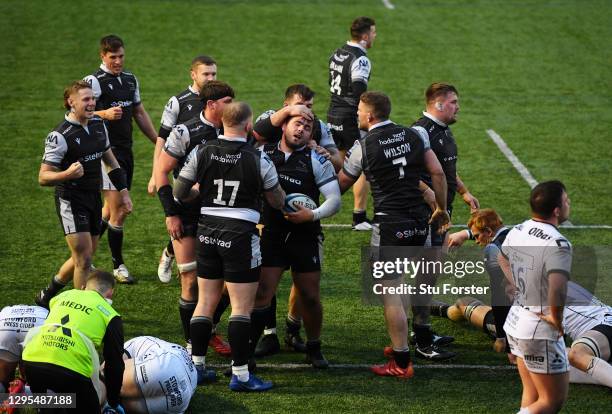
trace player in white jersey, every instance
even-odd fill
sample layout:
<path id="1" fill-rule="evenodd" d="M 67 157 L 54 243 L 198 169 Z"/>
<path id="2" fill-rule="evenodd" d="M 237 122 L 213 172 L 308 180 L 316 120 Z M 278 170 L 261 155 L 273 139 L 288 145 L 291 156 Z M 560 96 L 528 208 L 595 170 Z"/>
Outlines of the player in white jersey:
<path id="1" fill-rule="evenodd" d="M 21 358 L 23 347 L 23 342 L 29 329 L 33 327 L 42 325 L 48 314 L 48 310 L 38 306 L 18 305 L 4 307 L 0 312 L 0 393 L 8 392 L 9 383 L 14 377 L 16 368 Z"/>
<path id="2" fill-rule="evenodd" d="M 557 180 L 539 183 L 532 191 L 530 199 L 532 218 L 514 227 L 508 234 L 502 246 L 498 262 L 515 288 L 515 299 L 504 326 L 511 352 L 517 357 L 517 363 L 523 387 L 520 413 L 546 413 L 559 411 L 567 398 L 569 365 L 563 337 L 563 311 L 566 299 L 567 282 L 570 275 L 572 256 L 572 246 L 556 227 L 569 218 L 570 202 L 563 184 Z"/>
<path id="3" fill-rule="evenodd" d="M 149 336 L 140 336 L 127 341 L 124 346 L 126 355 L 124 376 L 121 391 L 121 400 L 122 404 L 128 412 L 149 414 L 162 413 L 182 413 L 186 411 L 197 386 L 197 377 L 195 367 L 186 349 L 182 346 Z"/>
<path id="4" fill-rule="evenodd" d="M 598 384 L 612 388 L 612 307 L 603 303 L 589 291 L 577 284 L 570 281 L 568 285 L 567 299 L 563 323 L 565 334 L 573 340 L 569 351 L 570 371 L 570 383 Z"/>

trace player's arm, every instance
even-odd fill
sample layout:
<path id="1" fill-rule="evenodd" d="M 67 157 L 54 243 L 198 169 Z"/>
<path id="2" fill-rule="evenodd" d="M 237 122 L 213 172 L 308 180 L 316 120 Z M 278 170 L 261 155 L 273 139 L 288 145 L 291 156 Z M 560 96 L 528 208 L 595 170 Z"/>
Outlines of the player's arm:
<path id="1" fill-rule="evenodd" d="M 304 118 L 310 121 L 314 120 L 314 116 L 311 109 L 304 105 L 288 105 L 290 106 L 285 106 L 272 114 L 269 118 L 271 126 L 276 127 L 280 127 L 290 118 L 295 116 L 299 116 Z"/>
<path id="2" fill-rule="evenodd" d="M 458 174 L 456 175 L 457 187 L 457 191 L 462 197 L 464 201 L 470 208 L 471 212 L 472 212 L 480 208 L 479 202 L 477 198 L 472 195 L 466 186 L 460 178 Z"/>
<path id="3" fill-rule="evenodd" d="M 80 162 L 74 162 L 65 170 L 61 170 L 62 161 L 67 152 L 68 148 L 66 141 L 63 135 L 54 131 L 47 136 L 45 142 L 45 150 L 39 172 L 38 181 L 41 186 L 53 186 L 65 181 L 77 179 L 84 175 L 84 169 Z"/>
<path id="4" fill-rule="evenodd" d="M 448 235 L 448 246 L 451 247 L 460 247 L 466 241 L 470 239 L 470 237 L 468 233 L 468 230 L 462 230 Z"/>
<path id="5" fill-rule="evenodd" d="M 138 126 L 144 135 L 155 145 L 157 141 L 157 133 L 155 130 L 151 119 L 143 104 L 139 103 L 140 104 L 134 106 L 133 111 L 133 116 Z"/>
<path id="6" fill-rule="evenodd" d="M 174 182 L 174 185 L 172 193 L 175 198 L 183 202 L 189 202 L 195 200 L 199 195 L 199 191 L 193 186 L 198 180 L 198 169 L 199 157 L 198 152 L 202 145 L 199 145 L 193 149 L 188 156 L 187 161 L 181 170 L 178 177 Z"/>
<path id="7" fill-rule="evenodd" d="M 437 207 L 435 195 L 434 191 L 423 181 L 419 179 L 419 189 L 422 193 L 423 197 L 424 200 L 431 210 L 432 212 L 435 211 Z"/>
<path id="8" fill-rule="evenodd" d="M 115 316 L 108 325 L 103 339 L 104 373 L 104 382 L 106 386 L 108 404 L 112 407 L 117 407 L 120 402 L 120 392 L 122 384 L 125 365 L 124 366 L 123 353 L 124 335 L 123 331 L 122 320 L 120 316 Z"/>
<path id="9" fill-rule="evenodd" d="M 158 158 L 173 128 L 177 123 L 179 112 L 179 104 L 177 98 L 173 96 L 168 101 L 164 108 L 162 115 L 160 127 L 157 136 L 153 156 L 151 177 L 148 184 L 147 189 L 149 195 L 153 196 L 160 185 L 156 184 L 154 176 L 155 166 Z"/>
<path id="10" fill-rule="evenodd" d="M 349 151 L 346 154 L 343 166 L 338 175 L 338 180 L 341 193 L 344 194 L 358 179 L 363 171 L 362 160 L 362 150 L 360 141 L 356 141 Z"/>
<path id="11" fill-rule="evenodd" d="M 371 69 L 371 64 L 369 59 L 365 56 L 361 56 L 360 58 L 356 59 L 353 63 L 351 67 L 351 88 L 353 93 L 356 98 L 359 98 L 367 89 L 367 87 Z"/>
<path id="12" fill-rule="evenodd" d="M 540 315 L 541 318 L 551 324 L 563 335 L 563 311 L 565 304 L 567 293 L 567 285 L 570 275 L 572 259 L 572 249 L 570 243 L 566 240 L 561 238 L 556 240 L 556 245 L 544 250 L 544 267 L 548 277 L 548 304 L 550 308 L 550 314 L 546 315 Z"/>
<path id="13" fill-rule="evenodd" d="M 448 228 L 450 221 L 447 210 L 447 184 L 444 172 L 433 150 L 427 149 L 424 154 L 425 168 L 427 172 L 431 177 L 433 190 L 435 194 L 436 208 L 432 214 L 430 221 L 431 222 L 439 221 L 439 232 L 442 233 Z"/>
<path id="14" fill-rule="evenodd" d="M 264 197 L 265 199 L 271 207 L 279 210 L 283 207 L 286 194 L 280 185 L 276 169 L 270 158 L 262 151 L 260 151 L 260 176 L 263 183 Z"/>
<path id="15" fill-rule="evenodd" d="M 131 213 L 133 207 L 128 188 L 127 187 L 127 178 L 125 170 L 121 168 L 112 151 L 109 144 L 107 149 L 102 156 L 102 158 L 104 160 L 103 169 L 105 164 L 107 168 L 107 173 L 110 180 L 122 197 L 122 206 L 127 214 Z"/>

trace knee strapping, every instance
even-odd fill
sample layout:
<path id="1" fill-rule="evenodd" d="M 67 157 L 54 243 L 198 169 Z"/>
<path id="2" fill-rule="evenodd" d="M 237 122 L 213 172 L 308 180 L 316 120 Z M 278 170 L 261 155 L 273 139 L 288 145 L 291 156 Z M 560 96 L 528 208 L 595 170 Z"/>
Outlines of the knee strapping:
<path id="1" fill-rule="evenodd" d="M 197 267 L 197 262 L 195 261 L 191 261 L 193 262 L 179 264 L 177 265 L 179 272 L 184 273 L 195 271 Z"/>

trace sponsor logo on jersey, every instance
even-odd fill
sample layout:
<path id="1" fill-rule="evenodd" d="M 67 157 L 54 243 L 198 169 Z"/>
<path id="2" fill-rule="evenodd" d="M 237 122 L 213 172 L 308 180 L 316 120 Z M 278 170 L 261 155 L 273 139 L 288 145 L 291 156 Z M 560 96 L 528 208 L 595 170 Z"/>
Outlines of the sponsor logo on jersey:
<path id="1" fill-rule="evenodd" d="M 178 96 L 178 100 L 181 100 L 186 98 L 190 96 L 191 94 L 191 92 L 189 92 L 185 94 L 179 97 Z"/>
<path id="2" fill-rule="evenodd" d="M 343 131 L 343 125 L 335 125 L 330 123 L 329 125 L 328 123 L 329 128 L 336 131 Z"/>
<path id="3" fill-rule="evenodd" d="M 382 145 L 386 145 L 391 144 L 402 141 L 404 141 L 405 135 L 405 130 L 403 131 L 385 139 L 379 139 L 379 143 Z"/>
<path id="4" fill-rule="evenodd" d="M 545 358 L 543 356 L 533 355 L 524 355 L 525 362 L 526 361 L 527 361 L 540 364 L 544 363 Z"/>
<path id="5" fill-rule="evenodd" d="M 298 179 L 291 177 L 288 176 L 283 174 L 279 174 L 279 177 L 284 180 L 292 183 L 297 185 L 301 185 L 302 183 L 302 181 Z"/>
<path id="6" fill-rule="evenodd" d="M 232 242 L 230 241 L 226 241 L 219 239 L 213 237 L 200 235 L 199 238 L 200 242 L 206 244 L 216 245 L 220 247 L 229 248 L 231 247 Z"/>
<path id="7" fill-rule="evenodd" d="M 189 130 L 191 134 L 192 133 L 196 132 L 205 126 L 202 124 L 199 125 L 194 127 Z"/>
<path id="8" fill-rule="evenodd" d="M 93 161 L 98 159 L 101 158 L 104 152 L 94 152 L 96 153 L 85 155 L 86 156 L 82 157 L 82 161 L 85 162 Z"/>
<path id="9" fill-rule="evenodd" d="M 126 107 L 131 106 L 133 102 L 129 100 L 125 100 L 127 101 L 115 101 L 110 104 L 113 107 Z"/>
<path id="10" fill-rule="evenodd" d="M 242 153 L 237 153 L 239 154 L 223 154 L 221 155 L 211 154 L 211 160 L 216 161 L 222 163 L 236 164 L 241 158 Z"/>
<path id="11" fill-rule="evenodd" d="M 80 144 L 80 138 L 76 137 L 78 138 L 75 138 L 75 140 L 79 146 Z"/>

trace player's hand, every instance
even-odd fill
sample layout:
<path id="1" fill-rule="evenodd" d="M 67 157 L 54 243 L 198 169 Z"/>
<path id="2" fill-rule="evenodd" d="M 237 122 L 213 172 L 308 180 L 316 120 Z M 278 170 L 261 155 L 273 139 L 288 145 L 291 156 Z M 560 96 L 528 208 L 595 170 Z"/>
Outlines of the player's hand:
<path id="1" fill-rule="evenodd" d="M 470 212 L 472 213 L 479 209 L 480 205 L 478 199 L 473 196 L 469 191 L 467 191 L 461 195 L 464 201 L 470 208 Z"/>
<path id="2" fill-rule="evenodd" d="M 72 180 L 77 179 L 83 176 L 84 174 L 84 170 L 82 164 L 78 161 L 73 163 L 65 170 L 67 180 Z"/>
<path id="3" fill-rule="evenodd" d="M 173 240 L 180 240 L 183 235 L 183 228 L 181 219 L 177 216 L 170 216 L 166 218 L 166 225 L 168 233 Z"/>
<path id="4" fill-rule="evenodd" d="M 463 231 L 456 232 L 448 235 L 448 246 L 451 247 L 460 247 L 465 241 L 469 239 L 469 237 L 466 231 L 462 230 Z"/>
<path id="5" fill-rule="evenodd" d="M 292 223 L 297 224 L 309 222 L 313 222 L 314 215 L 313 211 L 309 209 L 302 206 L 297 206 L 298 210 L 297 212 L 285 212 L 285 218 Z"/>
<path id="6" fill-rule="evenodd" d="M 125 411 L 121 404 L 117 404 L 117 406 L 113 407 L 110 406 L 107 401 L 102 410 L 102 414 L 125 414 Z"/>
<path id="7" fill-rule="evenodd" d="M 314 120 L 314 115 L 311 109 L 304 105 L 291 105 L 287 107 L 288 115 L 288 117 L 292 117 L 299 116 L 304 118 L 308 120 Z"/>
<path id="8" fill-rule="evenodd" d="M 118 106 L 116 107 L 112 107 L 105 110 L 103 118 L 107 120 L 117 120 L 121 119 L 122 115 L 122 107 Z"/>
<path id="9" fill-rule="evenodd" d="M 122 196 L 122 200 L 121 207 L 126 214 L 130 214 L 133 210 L 133 206 L 131 198 L 127 189 L 125 189 L 120 192 Z"/>
<path id="10" fill-rule="evenodd" d="M 546 314 L 538 313 L 537 316 L 544 321 L 548 323 L 558 330 L 559 334 L 559 338 L 560 337 L 564 335 L 564 331 L 562 323 L 562 320 L 555 319 L 551 314 Z"/>
<path id="11" fill-rule="evenodd" d="M 147 186 L 147 191 L 150 196 L 155 196 L 157 193 L 154 176 L 152 175 L 150 178 L 150 179 Z"/>
<path id="12" fill-rule="evenodd" d="M 329 160 L 331 157 L 331 155 L 329 151 L 323 147 L 320 146 L 316 144 L 316 141 L 312 140 L 310 142 L 315 144 L 313 148 L 317 154 L 322 156 L 326 159 Z"/>
<path id="13" fill-rule="evenodd" d="M 441 209 L 437 207 L 433 213 L 428 224 L 437 223 L 438 227 L 438 234 L 444 234 L 450 226 L 450 218 L 447 211 Z"/>
<path id="14" fill-rule="evenodd" d="M 428 188 L 422 193 L 423 197 L 424 200 L 431 210 L 432 212 L 436 210 L 437 208 L 437 204 L 435 199 L 435 195 L 434 191 L 430 188 Z"/>

